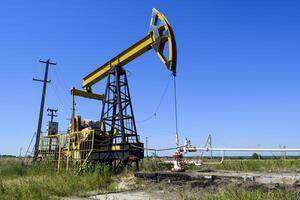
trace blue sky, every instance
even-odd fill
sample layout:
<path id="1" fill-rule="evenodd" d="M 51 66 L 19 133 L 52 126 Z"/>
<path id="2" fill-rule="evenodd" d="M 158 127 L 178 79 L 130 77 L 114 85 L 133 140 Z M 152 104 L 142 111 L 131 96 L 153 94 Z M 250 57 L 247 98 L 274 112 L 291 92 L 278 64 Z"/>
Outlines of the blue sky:
<path id="1" fill-rule="evenodd" d="M 300 105 L 299 80 L 300 26 L 300 4 L 296 1 L 273 1 L 269 0 L 251 1 L 165 1 L 78 1 L 23 1 L 9 0 L 0 2 L 0 78 L 1 88 L 0 121 L 1 127 L 0 154 L 18 154 L 20 148 L 26 149 L 32 135 L 36 130 L 42 83 L 32 82 L 32 77 L 42 78 L 44 66 L 37 61 L 50 58 L 58 64 L 50 69 L 49 77 L 52 81 L 48 88 L 45 107 L 58 108 L 60 130 L 65 131 L 71 112 L 71 97 L 68 90 L 73 86 L 80 88 L 84 76 L 147 34 L 152 6 L 165 14 L 173 27 L 177 41 L 178 53 L 178 70 L 177 74 L 179 131 L 182 140 L 187 136 L 191 139 L 193 144 L 199 146 L 203 145 L 208 134 L 212 134 L 214 147 L 277 147 L 282 144 L 291 147 L 300 147 Z M 169 73 L 154 53 L 150 51 L 126 66 L 129 71 L 129 81 L 136 120 L 141 121 L 152 114 L 158 104 L 169 77 Z M 170 85 L 156 117 L 146 122 L 136 124 L 142 140 L 148 135 L 150 147 L 169 147 L 175 144 L 175 130 L 173 89 Z M 77 98 L 77 112 L 84 118 L 99 119 L 101 106 L 98 102 Z M 104 91 L 105 80 L 95 86 L 95 91 L 100 93 Z M 45 114 L 43 131 L 48 118 Z"/>

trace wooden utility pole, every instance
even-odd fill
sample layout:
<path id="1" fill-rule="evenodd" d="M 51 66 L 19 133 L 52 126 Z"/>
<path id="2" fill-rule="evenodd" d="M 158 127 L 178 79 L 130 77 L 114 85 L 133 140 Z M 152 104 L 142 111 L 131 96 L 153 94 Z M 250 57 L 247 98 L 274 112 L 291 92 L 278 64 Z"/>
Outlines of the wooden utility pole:
<path id="1" fill-rule="evenodd" d="M 57 109 L 48 108 L 47 110 L 48 114 L 49 117 L 50 115 L 50 122 L 53 122 L 54 117 L 56 117 L 58 116 L 53 113 L 55 113 L 59 110 Z"/>
<path id="2" fill-rule="evenodd" d="M 149 154 L 148 156 L 148 137 L 146 137 L 146 156 L 148 159 Z"/>
<path id="3" fill-rule="evenodd" d="M 34 161 L 36 160 L 38 156 L 39 144 L 41 132 L 42 122 L 43 118 L 44 106 L 45 101 L 46 89 L 47 83 L 49 83 L 52 81 L 48 81 L 48 74 L 49 66 L 52 65 L 56 65 L 56 63 L 52 63 L 49 58 L 47 61 L 43 61 L 41 60 L 38 62 L 46 64 L 45 65 L 45 71 L 44 80 L 37 79 L 33 78 L 34 82 L 35 81 L 43 82 L 43 86 L 41 102 L 40 107 L 38 123 L 36 138 L 35 144 L 34 157 Z"/>

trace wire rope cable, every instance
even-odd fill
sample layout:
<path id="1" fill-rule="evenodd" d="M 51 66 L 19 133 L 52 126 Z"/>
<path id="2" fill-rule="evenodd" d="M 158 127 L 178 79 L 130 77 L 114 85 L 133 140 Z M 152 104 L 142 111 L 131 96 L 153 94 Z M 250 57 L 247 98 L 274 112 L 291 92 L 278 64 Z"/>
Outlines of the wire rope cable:
<path id="1" fill-rule="evenodd" d="M 176 82 L 176 78 L 177 77 L 173 76 L 174 84 L 174 101 L 175 117 L 175 123 L 176 139 L 176 146 L 180 145 L 178 144 L 179 140 L 178 142 L 179 137 L 178 130 L 178 118 L 177 103 L 177 91 Z"/>

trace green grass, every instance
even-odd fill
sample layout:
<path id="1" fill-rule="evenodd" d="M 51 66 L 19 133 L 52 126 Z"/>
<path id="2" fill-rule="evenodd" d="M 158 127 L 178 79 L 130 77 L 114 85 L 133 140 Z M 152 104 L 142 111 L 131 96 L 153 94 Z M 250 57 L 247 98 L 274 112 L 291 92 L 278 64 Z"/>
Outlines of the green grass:
<path id="1" fill-rule="evenodd" d="M 160 158 L 145 158 L 141 161 L 140 166 L 140 170 L 145 172 L 158 171 L 165 170 L 169 170 L 173 167 L 172 166 L 168 164 L 164 164 L 161 160 Z"/>
<path id="2" fill-rule="evenodd" d="M 73 172 L 63 171 L 57 172 L 43 164 L 37 164 L 25 165 L 20 160 L 14 159 L 0 159 L 0 200 L 12 199 L 25 200 L 31 199 L 33 200 L 37 199 L 41 200 L 52 199 L 58 199 L 59 197 L 72 196 L 83 196 L 87 195 L 87 192 L 94 191 L 100 192 L 105 191 L 111 191 L 115 190 L 115 177 L 107 166 L 98 165 L 84 173 L 79 174 Z"/>
<path id="3" fill-rule="evenodd" d="M 89 166 L 89 169 L 80 174 L 63 170 L 59 172 L 50 168 L 45 164 L 24 164 L 20 159 L 6 158 L 0 158 L 0 200 L 9 200 L 16 199 L 20 200 L 35 199 L 43 200 L 50 199 L 57 199 L 61 197 L 74 196 L 86 196 L 88 192 L 95 191 L 99 193 L 116 190 L 116 183 L 120 178 L 120 174 L 113 173 L 107 166 L 103 165 Z M 213 200 L 237 200 L 272 199 L 276 200 L 283 199 L 300 199 L 300 194 L 295 190 L 276 190 L 268 191 L 260 189 L 252 190 L 235 187 L 228 187 L 215 191 L 205 190 L 203 194 L 199 195 L 181 197 L 186 200 L 204 199 Z M 225 160 L 222 165 L 206 165 L 198 167 L 194 166 L 189 168 L 192 170 L 199 170 L 212 169 L 240 171 L 264 171 L 281 172 L 285 171 L 292 172 L 300 172 L 300 160 L 295 159 L 279 160 L 269 160 Z M 161 164 L 161 160 L 149 158 L 142 161 L 141 168 L 144 171 L 153 171 L 170 169 L 170 165 Z"/>
<path id="4" fill-rule="evenodd" d="M 222 164 L 214 164 L 212 165 L 206 164 L 199 166 L 190 165 L 185 168 L 188 170 L 219 170 L 242 171 L 254 171 L 275 172 L 300 172 L 300 159 L 285 159 L 287 160 L 279 159 L 264 159 L 260 160 L 250 159 L 245 160 L 235 159 L 225 159 Z M 152 171 L 169 170 L 172 168 L 172 164 L 167 164 L 163 163 L 161 158 L 144 158 L 141 163 L 140 166 L 141 171 Z M 213 162 L 216 163 L 220 160 L 208 160 L 204 160 L 205 163 Z"/>
<path id="5" fill-rule="evenodd" d="M 216 192 L 214 191 L 205 191 L 205 193 L 201 194 L 199 194 L 187 197 L 188 196 L 182 196 L 182 200 L 299 200 L 300 196 L 300 192 L 296 190 L 287 189 L 279 190 L 265 190 L 261 189 L 251 190 L 246 190 L 242 188 L 239 188 L 235 186 L 236 187 L 228 187 L 224 189 L 220 189 L 220 190 Z"/>
<path id="6" fill-rule="evenodd" d="M 269 160 L 226 160 L 220 165 L 210 165 L 196 166 L 192 166 L 188 167 L 188 169 L 195 170 L 199 169 L 200 170 L 204 170 L 208 169 L 215 170 L 222 170 L 243 171 L 260 171 L 281 172 L 300 172 L 300 159 L 291 159 L 283 160 L 279 159 L 277 160 L 273 160 L 267 159 Z M 209 162 L 211 161 L 206 161 Z"/>

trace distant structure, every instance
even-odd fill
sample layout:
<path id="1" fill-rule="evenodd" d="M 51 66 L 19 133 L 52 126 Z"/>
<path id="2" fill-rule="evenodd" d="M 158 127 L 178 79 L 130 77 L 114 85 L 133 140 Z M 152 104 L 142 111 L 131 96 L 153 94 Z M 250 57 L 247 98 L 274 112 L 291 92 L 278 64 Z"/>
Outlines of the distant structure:
<path id="1" fill-rule="evenodd" d="M 56 118 L 58 115 L 53 114 L 56 113 L 57 113 L 58 109 L 53 109 L 49 108 L 47 109 L 48 115 L 49 117 L 50 115 L 50 121 L 48 122 L 47 129 L 47 135 L 54 135 L 58 133 L 58 122 L 54 122 L 53 120 L 55 116 Z"/>

